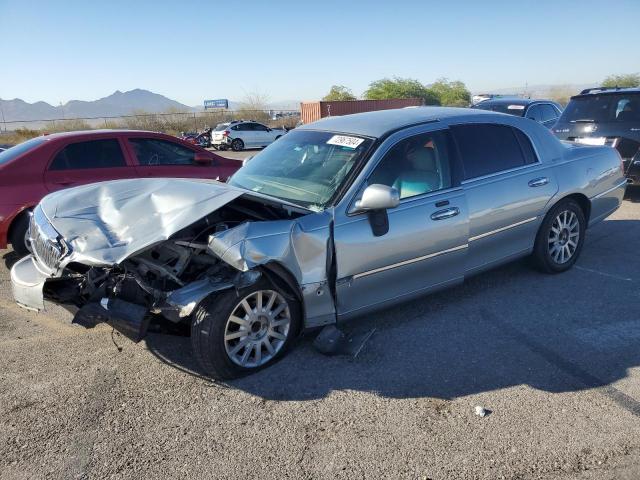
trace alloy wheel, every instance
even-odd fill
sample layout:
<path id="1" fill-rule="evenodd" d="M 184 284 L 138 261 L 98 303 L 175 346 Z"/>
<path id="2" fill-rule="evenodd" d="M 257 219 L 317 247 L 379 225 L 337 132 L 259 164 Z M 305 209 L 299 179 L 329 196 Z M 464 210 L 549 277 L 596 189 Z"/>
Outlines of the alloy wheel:
<path id="1" fill-rule="evenodd" d="M 228 357 L 236 364 L 242 367 L 249 368 L 258 367 L 270 361 L 285 345 L 291 326 L 291 313 L 287 302 L 281 294 L 272 290 L 259 290 L 248 295 L 239 302 L 231 313 L 226 323 L 224 341 Z"/>
<path id="2" fill-rule="evenodd" d="M 558 264 L 563 264 L 569 261 L 574 255 L 578 247 L 580 236 L 580 224 L 577 216 L 572 210 L 564 210 L 556 216 L 549 231 L 548 242 L 549 253 L 553 261 Z"/>

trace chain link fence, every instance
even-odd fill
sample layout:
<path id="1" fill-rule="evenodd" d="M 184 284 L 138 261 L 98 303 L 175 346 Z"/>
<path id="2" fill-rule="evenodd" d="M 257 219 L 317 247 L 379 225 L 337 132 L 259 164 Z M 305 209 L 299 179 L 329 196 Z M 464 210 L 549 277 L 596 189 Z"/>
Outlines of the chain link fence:
<path id="1" fill-rule="evenodd" d="M 145 113 L 122 116 L 85 117 L 79 118 L 34 120 L 28 121 L 8 121 L 0 123 L 0 145 L 13 145 L 42 134 L 93 129 L 128 129 L 161 132 L 178 136 L 184 132 L 191 132 L 202 131 L 208 126 L 214 128 L 217 124 L 238 120 L 253 120 L 274 127 L 294 128 L 301 117 L 298 110 L 244 110 L 214 110 L 195 112 Z"/>

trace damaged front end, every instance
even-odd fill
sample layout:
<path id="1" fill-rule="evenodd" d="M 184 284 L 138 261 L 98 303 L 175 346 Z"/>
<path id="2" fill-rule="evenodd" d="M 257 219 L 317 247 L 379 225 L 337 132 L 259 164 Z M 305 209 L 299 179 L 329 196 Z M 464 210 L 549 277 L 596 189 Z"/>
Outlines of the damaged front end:
<path id="1" fill-rule="evenodd" d="M 106 321 L 124 335 L 137 342 L 144 337 L 153 315 L 159 315 L 173 322 L 178 323 L 188 318 L 200 302 L 213 293 L 232 288 L 240 289 L 254 283 L 261 275 L 259 271 L 239 272 L 208 253 L 205 245 L 181 240 L 167 240 L 113 267 L 86 267 L 82 264 L 72 263 L 67 266 L 62 277 L 45 281 L 43 288 L 43 298 L 56 303 L 77 308 L 74 322 L 90 327 L 101 321 Z"/>
<path id="2" fill-rule="evenodd" d="M 37 310 L 44 309 L 44 299 L 78 310 L 73 320 L 88 327 L 105 320 L 133 341 L 142 340 L 155 314 L 176 323 L 187 321 L 200 303 L 214 293 L 230 289 L 239 290 L 253 284 L 263 275 L 288 285 L 317 324 L 327 324 L 335 320 L 333 295 L 327 281 L 332 267 L 330 214 L 311 212 L 223 185 L 198 181 L 150 179 L 146 180 L 109 182 L 58 193 L 45 198 L 32 217 L 30 236 L 33 255 L 19 262 L 12 271 L 13 294 L 19 304 Z"/>

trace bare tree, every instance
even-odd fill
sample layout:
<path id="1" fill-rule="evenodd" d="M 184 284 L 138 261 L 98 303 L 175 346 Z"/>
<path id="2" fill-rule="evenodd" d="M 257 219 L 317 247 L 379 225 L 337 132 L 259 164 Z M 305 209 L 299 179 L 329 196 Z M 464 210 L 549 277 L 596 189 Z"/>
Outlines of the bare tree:
<path id="1" fill-rule="evenodd" d="M 270 120 L 270 116 L 267 111 L 269 99 L 268 95 L 264 93 L 255 91 L 253 92 L 246 93 L 244 98 L 240 103 L 239 113 L 243 116 L 248 117 L 245 119 L 250 119 L 258 121 L 266 122 Z"/>

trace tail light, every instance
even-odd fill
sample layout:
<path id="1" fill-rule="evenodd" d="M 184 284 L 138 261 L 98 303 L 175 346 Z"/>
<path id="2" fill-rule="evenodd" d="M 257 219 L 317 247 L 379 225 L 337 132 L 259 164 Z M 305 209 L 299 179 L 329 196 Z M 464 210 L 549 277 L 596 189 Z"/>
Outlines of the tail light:
<path id="1" fill-rule="evenodd" d="M 228 130 L 224 130 L 226 131 L 223 131 L 222 136 L 224 137 L 228 137 L 230 133 Z"/>

